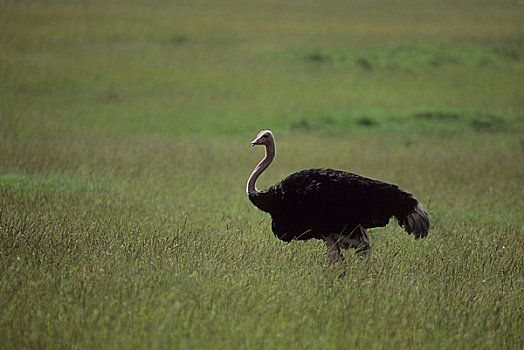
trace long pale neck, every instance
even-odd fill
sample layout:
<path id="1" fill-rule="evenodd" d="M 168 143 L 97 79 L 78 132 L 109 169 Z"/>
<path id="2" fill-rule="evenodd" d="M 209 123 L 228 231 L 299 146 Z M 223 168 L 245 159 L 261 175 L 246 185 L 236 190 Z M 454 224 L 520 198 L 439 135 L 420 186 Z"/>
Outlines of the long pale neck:
<path id="1" fill-rule="evenodd" d="M 273 143 L 268 144 L 270 145 L 266 145 L 265 156 L 259 164 L 255 168 L 251 174 L 248 181 L 246 190 L 248 194 L 253 193 L 260 192 L 256 188 L 255 184 L 258 178 L 263 171 L 270 165 L 274 158 L 275 154 L 275 144 Z"/>

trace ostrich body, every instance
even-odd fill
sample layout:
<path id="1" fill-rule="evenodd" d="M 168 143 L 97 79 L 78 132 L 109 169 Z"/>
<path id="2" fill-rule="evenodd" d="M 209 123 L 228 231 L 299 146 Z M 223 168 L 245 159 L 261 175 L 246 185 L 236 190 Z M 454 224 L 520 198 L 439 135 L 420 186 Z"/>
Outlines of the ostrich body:
<path id="1" fill-rule="evenodd" d="M 275 142 L 271 130 L 262 130 L 250 145 L 264 145 L 266 150 L 265 157 L 254 169 L 247 183 L 247 193 L 250 200 L 257 208 L 270 214 L 272 218 L 272 230 L 277 237 L 283 241 L 317 239 L 325 240 L 328 251 L 329 260 L 332 265 L 343 258 L 339 249 L 355 248 L 359 254 L 369 251 L 369 240 L 364 229 L 385 226 L 393 215 L 408 234 L 413 234 L 416 239 L 426 237 L 429 230 L 429 220 L 426 212 L 419 202 L 410 194 L 401 190 L 395 185 L 371 179 L 347 172 L 333 169 L 311 169 L 300 171 L 290 175 L 277 184 L 264 191 L 257 190 L 255 184 L 261 173 L 270 165 L 275 155 Z"/>

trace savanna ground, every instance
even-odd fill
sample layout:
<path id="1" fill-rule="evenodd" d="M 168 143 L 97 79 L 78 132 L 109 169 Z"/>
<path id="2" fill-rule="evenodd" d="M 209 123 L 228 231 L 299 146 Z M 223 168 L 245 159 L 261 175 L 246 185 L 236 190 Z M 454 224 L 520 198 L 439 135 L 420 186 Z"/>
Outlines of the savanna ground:
<path id="1" fill-rule="evenodd" d="M 3 349 L 73 349 L 258 348 L 321 349 L 370 348 L 521 349 L 524 345 L 524 113 L 524 4 L 519 1 L 134 1 L 0 1 L 0 344 Z M 416 242 L 394 224 L 370 231 L 373 253 L 363 260 L 346 251 L 346 265 L 335 271 L 326 266 L 325 246 L 319 241 L 283 243 L 272 237 L 269 218 L 250 204 L 244 192 L 247 178 L 263 151 L 249 147 L 249 141 L 263 128 L 273 129 L 277 139 L 277 159 L 257 185 L 267 187 L 291 172 L 310 167 L 334 167 L 395 183 L 416 196 L 430 212 L 432 229 L 427 239 Z"/>

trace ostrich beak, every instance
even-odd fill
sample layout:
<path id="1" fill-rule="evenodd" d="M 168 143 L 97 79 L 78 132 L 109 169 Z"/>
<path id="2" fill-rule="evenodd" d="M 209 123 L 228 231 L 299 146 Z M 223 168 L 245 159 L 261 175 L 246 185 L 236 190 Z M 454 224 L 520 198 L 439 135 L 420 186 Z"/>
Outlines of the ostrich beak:
<path id="1" fill-rule="evenodd" d="M 251 144 L 251 146 L 259 145 L 260 143 L 259 144 L 258 139 L 253 140 L 250 144 Z"/>

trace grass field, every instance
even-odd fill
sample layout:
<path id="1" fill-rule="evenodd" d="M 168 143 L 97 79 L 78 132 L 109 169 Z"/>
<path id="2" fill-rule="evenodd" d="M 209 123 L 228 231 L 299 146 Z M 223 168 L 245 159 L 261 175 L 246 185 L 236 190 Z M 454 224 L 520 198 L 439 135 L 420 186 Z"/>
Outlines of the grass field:
<path id="1" fill-rule="evenodd" d="M 0 348 L 5 349 L 269 349 L 397 349 L 522 349 L 524 345 L 524 49 L 524 5 L 518 1 L 255 1 L 5 1 L 0 1 Z M 333 167 L 392 182 L 415 195 L 428 210 L 433 227 L 427 239 L 416 242 L 395 224 L 369 231 L 373 254 L 358 260 L 352 251 L 345 252 L 346 264 L 338 269 L 328 269 L 324 245 L 318 241 L 283 243 L 272 236 L 269 217 L 252 206 L 244 193 L 247 178 L 263 152 L 248 146 L 259 130 L 267 128 L 274 131 L 278 146 L 275 162 L 259 180 L 259 188 L 268 187 L 292 172 L 311 167 Z"/>

